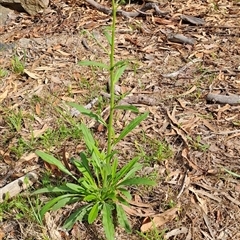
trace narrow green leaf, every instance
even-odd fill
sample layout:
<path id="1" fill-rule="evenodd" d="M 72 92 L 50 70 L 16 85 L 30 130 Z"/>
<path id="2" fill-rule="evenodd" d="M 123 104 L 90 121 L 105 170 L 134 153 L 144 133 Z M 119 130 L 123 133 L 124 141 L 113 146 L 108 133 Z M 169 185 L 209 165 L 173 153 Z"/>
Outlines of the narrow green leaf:
<path id="1" fill-rule="evenodd" d="M 103 227 L 105 231 L 105 233 L 107 240 L 114 240 L 115 238 L 115 234 L 113 222 L 112 215 L 112 210 L 110 205 L 106 203 L 103 203 L 102 216 Z"/>
<path id="2" fill-rule="evenodd" d="M 127 172 L 126 172 L 125 176 L 123 176 L 121 180 L 123 181 L 129 178 L 133 178 L 134 177 L 136 172 L 142 169 L 142 164 L 137 163 L 136 162 L 134 166 L 132 166 L 132 168 Z"/>
<path id="3" fill-rule="evenodd" d="M 129 200 L 133 199 L 132 198 L 132 197 L 131 193 L 127 190 L 123 188 L 118 188 L 118 189 L 121 193 L 121 194 L 127 198 Z"/>
<path id="4" fill-rule="evenodd" d="M 57 210 L 65 206 L 76 202 L 81 200 L 82 199 L 78 196 L 68 196 L 70 197 L 66 197 L 61 199 L 57 201 L 57 203 L 52 206 L 51 209 L 53 211 Z"/>
<path id="5" fill-rule="evenodd" d="M 121 227 L 123 227 L 127 233 L 131 233 L 131 227 L 128 220 L 125 212 L 121 205 L 117 204 L 116 207 L 118 221 Z"/>
<path id="6" fill-rule="evenodd" d="M 76 194 L 67 194 L 59 196 L 55 198 L 54 198 L 45 204 L 42 208 L 40 212 L 41 219 L 42 217 L 43 219 L 43 217 L 47 211 L 51 210 L 52 207 L 59 201 L 66 198 L 68 199 L 70 197 L 76 196 Z"/>
<path id="7" fill-rule="evenodd" d="M 91 207 L 93 205 L 89 204 L 86 204 L 88 205 L 85 205 L 81 207 L 72 213 L 69 217 L 64 223 L 63 228 L 68 230 L 72 229 L 72 228 L 76 221 L 82 221 L 82 220 L 88 211 Z"/>
<path id="8" fill-rule="evenodd" d="M 117 197 L 117 201 L 115 202 L 118 202 L 126 206 L 130 206 L 130 205 L 125 198 L 124 198 L 119 195 Z"/>
<path id="9" fill-rule="evenodd" d="M 97 199 L 97 196 L 95 195 L 91 194 L 86 196 L 83 198 L 83 201 L 89 202 Z"/>
<path id="10" fill-rule="evenodd" d="M 60 162 L 62 161 L 60 161 L 51 155 L 48 154 L 38 150 L 37 149 L 36 153 L 38 156 L 42 158 L 42 159 L 50 164 L 54 165 L 58 167 L 58 169 L 74 178 L 76 180 L 77 180 L 73 174 Z"/>
<path id="11" fill-rule="evenodd" d="M 104 160 L 105 156 L 104 157 L 95 145 L 95 142 L 90 130 L 87 128 L 85 124 L 81 124 L 80 128 L 81 128 L 83 135 L 85 143 L 87 146 L 87 147 L 92 154 L 92 161 L 91 163 L 94 169 L 95 174 L 99 181 L 99 172 L 101 172 L 102 174 L 103 169 L 102 171 L 101 161 L 99 160 Z"/>
<path id="12" fill-rule="evenodd" d="M 82 61 L 81 60 L 78 64 L 82 66 L 93 66 L 101 68 L 108 70 L 109 70 L 109 66 L 101 62 L 92 61 L 86 60 Z"/>
<path id="13" fill-rule="evenodd" d="M 153 181 L 147 178 L 135 177 L 137 178 L 133 178 L 127 179 L 125 180 L 120 182 L 118 185 L 119 186 L 123 186 L 138 185 L 148 185 L 153 186 L 157 184 Z"/>
<path id="14" fill-rule="evenodd" d="M 114 69 L 122 67 L 123 65 L 127 65 L 128 63 L 129 62 L 125 60 L 121 60 L 117 62 L 116 62 L 113 67 Z"/>
<path id="15" fill-rule="evenodd" d="M 225 168 L 224 169 L 225 171 L 235 177 L 240 178 L 240 175 L 229 170 Z"/>
<path id="16" fill-rule="evenodd" d="M 92 208 L 88 215 L 88 223 L 91 224 L 94 222 L 98 215 L 99 209 L 99 202 L 97 202 Z"/>
<path id="17" fill-rule="evenodd" d="M 129 111 L 127 110 L 134 112 L 134 113 L 138 113 L 139 112 L 138 108 L 132 105 L 118 105 L 120 106 L 115 106 L 115 109 L 124 110 Z"/>
<path id="18" fill-rule="evenodd" d="M 112 38 L 110 34 L 109 35 L 109 30 L 111 29 L 107 28 L 109 29 L 105 29 L 103 32 L 110 46 L 112 45 Z"/>
<path id="19" fill-rule="evenodd" d="M 82 161 L 81 162 L 77 160 L 73 160 L 74 165 L 76 166 L 79 171 L 83 174 L 85 180 L 87 180 L 93 187 L 97 188 L 94 177 L 92 175 L 90 168 L 88 164 L 88 160 L 86 156 L 82 151 L 80 154 L 80 156 Z"/>
<path id="20" fill-rule="evenodd" d="M 93 119 L 94 119 L 98 122 L 104 125 L 105 126 L 107 126 L 106 122 L 104 121 L 100 115 L 96 114 L 89 110 L 85 108 L 85 107 L 73 102 L 69 102 L 68 105 L 76 109 L 81 113 L 84 115 L 88 116 Z"/>
<path id="21" fill-rule="evenodd" d="M 90 192 L 92 192 L 96 191 L 95 185 L 94 187 L 91 183 L 90 183 L 87 181 L 83 181 L 82 180 L 81 185 Z"/>
<path id="22" fill-rule="evenodd" d="M 70 189 L 64 185 L 63 186 L 53 187 L 48 187 L 39 189 L 33 192 L 32 194 L 36 194 L 49 193 L 61 193 L 59 192 L 65 193 L 63 192 L 68 193 L 74 193 L 76 192 L 72 192 L 71 189 Z"/>
<path id="23" fill-rule="evenodd" d="M 114 142 L 114 144 L 116 144 L 121 140 L 130 132 L 144 120 L 148 117 L 148 113 L 147 112 L 137 117 L 128 124 L 122 131 L 119 136 Z"/>
<path id="24" fill-rule="evenodd" d="M 81 195 L 82 193 L 82 195 L 86 193 L 86 189 L 82 187 L 79 185 L 71 183 L 66 183 L 66 186 L 73 191 L 75 192 L 73 193 L 77 193 Z"/>
<path id="25" fill-rule="evenodd" d="M 114 183 L 115 184 L 123 178 L 133 167 L 137 162 L 139 159 L 139 157 L 135 157 L 122 168 L 118 171 L 115 178 Z"/>
<path id="26" fill-rule="evenodd" d="M 112 173 L 111 171 L 112 179 L 116 179 L 115 178 L 117 171 L 118 164 L 118 160 L 116 157 L 113 161 L 112 166 L 111 164 Z"/>
<path id="27" fill-rule="evenodd" d="M 116 84 L 117 83 L 124 72 L 127 66 L 125 61 L 121 66 L 119 66 L 115 72 L 114 76 L 114 80 L 113 84 Z"/>

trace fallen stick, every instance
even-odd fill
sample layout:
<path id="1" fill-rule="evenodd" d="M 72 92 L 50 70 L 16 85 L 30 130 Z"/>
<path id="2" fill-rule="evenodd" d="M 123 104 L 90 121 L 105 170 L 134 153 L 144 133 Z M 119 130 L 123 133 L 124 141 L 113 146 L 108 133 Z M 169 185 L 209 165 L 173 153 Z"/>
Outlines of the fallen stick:
<path id="1" fill-rule="evenodd" d="M 240 96 L 238 95 L 233 94 L 231 95 L 221 95 L 217 94 L 209 93 L 206 97 L 207 102 L 216 103 L 224 104 L 235 105 L 239 105 L 240 103 Z"/>
<path id="2" fill-rule="evenodd" d="M 195 63 L 200 62 L 202 62 L 202 59 L 199 59 L 197 58 L 192 60 L 182 67 L 177 71 L 172 73 L 166 74 L 162 74 L 162 77 L 167 78 L 174 78 L 176 77 L 183 72 L 188 68 Z"/>
<path id="3" fill-rule="evenodd" d="M 0 189 L 0 203 L 2 202 L 6 199 L 14 197 L 22 191 L 28 188 L 34 184 L 37 181 L 38 177 L 35 173 L 31 172 L 29 173 L 28 173 L 24 176 L 19 178 L 8 184 Z"/>
<path id="4" fill-rule="evenodd" d="M 136 17 L 141 15 L 145 15 L 143 13 L 147 11 L 147 10 L 154 9 L 157 15 L 164 16 L 168 14 L 168 12 L 164 12 L 160 10 L 156 3 L 154 3 L 148 2 L 150 3 L 146 3 L 142 8 L 135 12 L 129 12 L 121 10 L 117 10 L 117 15 L 121 15 L 128 18 L 132 17 Z M 110 15 L 112 14 L 112 10 L 107 7 L 104 6 L 98 3 L 93 0 L 85 0 L 86 2 L 98 10 L 108 15 Z"/>

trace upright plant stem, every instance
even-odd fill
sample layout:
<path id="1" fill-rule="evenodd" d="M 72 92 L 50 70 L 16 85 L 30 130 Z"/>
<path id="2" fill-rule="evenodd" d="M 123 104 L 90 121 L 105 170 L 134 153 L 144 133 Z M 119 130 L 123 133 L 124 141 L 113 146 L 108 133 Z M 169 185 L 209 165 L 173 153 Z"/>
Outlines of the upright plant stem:
<path id="1" fill-rule="evenodd" d="M 115 37 L 116 17 L 116 11 L 117 7 L 115 1 L 116 0 L 112 0 L 112 13 L 113 17 L 112 19 L 111 38 L 111 43 L 110 62 L 110 112 L 108 126 L 108 137 L 107 150 L 107 154 L 108 158 L 107 159 L 107 163 L 110 163 L 111 159 L 111 157 L 110 155 L 112 151 L 113 125 L 114 123 L 113 118 L 115 97 L 114 92 L 114 73 L 115 71 L 114 66 L 115 62 L 114 61 L 115 41 Z"/>

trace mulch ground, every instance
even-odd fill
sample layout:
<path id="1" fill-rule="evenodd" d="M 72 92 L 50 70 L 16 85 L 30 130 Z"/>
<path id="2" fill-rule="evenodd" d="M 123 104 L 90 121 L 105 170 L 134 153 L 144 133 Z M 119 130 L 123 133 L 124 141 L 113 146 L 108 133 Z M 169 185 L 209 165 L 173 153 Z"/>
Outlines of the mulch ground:
<path id="1" fill-rule="evenodd" d="M 190 0 L 186 2 L 178 1 L 161 1 L 159 8 L 169 13 L 165 16 L 157 16 L 148 11 L 146 15 L 130 18 L 118 17 L 116 43 L 116 60 L 129 59 L 129 65 L 118 85 L 120 92 L 126 94 L 125 102 L 138 106 L 141 113 L 149 110 L 149 118 L 130 134 L 118 147 L 122 165 L 142 150 L 146 156 L 141 160 L 145 165 L 140 174 L 155 174 L 157 178 L 157 186 L 151 189 L 133 188 L 134 203 L 131 209 L 127 209 L 134 231 L 130 236 L 118 228 L 116 239 L 143 239 L 135 232 L 149 228 L 147 224 L 150 216 L 160 232 L 165 229 L 165 239 L 236 239 L 240 239 L 240 181 L 228 173 L 224 169 L 240 174 L 240 106 L 237 101 L 235 105 L 207 101 L 206 97 L 209 92 L 225 96 L 240 95 L 240 6 L 238 1 L 196 1 Z M 34 171 L 41 176 L 44 170 L 42 162 L 33 154 L 35 149 L 42 149 L 37 144 L 38 139 L 49 129 L 57 129 L 59 116 L 54 108 L 59 108 L 65 114 L 69 113 L 65 102 L 73 101 L 86 105 L 97 97 L 102 101 L 93 106 L 93 110 L 104 111 L 108 100 L 106 96 L 108 76 L 106 71 L 79 66 L 78 61 L 87 59 L 108 62 L 108 57 L 103 47 L 109 48 L 104 36 L 104 29 L 110 25 L 111 17 L 95 9 L 83 2 L 64 2 L 55 0 L 45 14 L 31 17 L 23 13 L 11 13 L 6 26 L 0 28 L 1 33 L 0 41 L 5 47 L 0 53 L 1 68 L 8 69 L 8 75 L 0 79 L 0 166 L 1 172 L 0 179 L 1 187 L 30 171 Z M 60 226 L 69 212 L 69 208 L 47 215 L 44 228 L 25 219 L 15 219 L 13 214 L 5 214 L 0 223 L 2 239 L 43 239 L 44 234 L 54 238 L 49 232 L 55 232 L 57 239 L 103 239 L 101 223 L 97 222 L 91 226 L 78 222 L 70 232 L 63 231 Z M 76 155 L 83 145 L 75 140 L 67 139 L 60 144 L 51 146 L 49 150 L 56 154 L 64 147 L 69 157 Z M 21 111 L 25 119 L 18 132 L 11 129 L 7 121 L 9 114 Z M 26 141 L 35 141 L 34 149 L 26 152 L 19 157 L 13 147 L 18 146 L 20 137 Z M 11 60 L 14 55 L 25 61 L 25 73 L 20 75 L 13 72 Z M 100 145 L 105 146 L 105 130 L 86 119 L 81 119 L 91 125 Z M 133 118 L 134 113 L 117 113 L 116 127 L 120 130 Z M 163 159 L 155 153 L 161 141 L 171 148 L 172 152 Z M 193 44 L 173 42 L 170 34 L 181 34 L 194 40 Z M 205 25 L 194 25 L 181 19 L 182 14 L 197 17 L 205 21 Z M 135 11 L 142 3 L 134 3 L 120 7 L 127 11 Z M 155 235 L 148 239 L 161 239 Z M 109 2 L 103 5 L 110 6 Z"/>

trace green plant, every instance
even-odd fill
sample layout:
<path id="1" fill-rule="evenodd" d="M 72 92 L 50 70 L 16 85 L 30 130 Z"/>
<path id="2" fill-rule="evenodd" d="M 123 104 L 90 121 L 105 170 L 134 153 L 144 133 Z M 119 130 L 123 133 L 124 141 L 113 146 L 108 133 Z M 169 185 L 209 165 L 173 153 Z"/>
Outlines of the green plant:
<path id="1" fill-rule="evenodd" d="M 161 141 L 149 138 L 150 137 L 146 137 L 143 133 L 143 143 L 141 142 L 135 142 L 135 145 L 136 147 L 144 157 L 146 163 L 161 161 L 163 161 L 173 156 L 173 152 L 169 144 L 164 141 Z"/>
<path id="2" fill-rule="evenodd" d="M 23 119 L 23 115 L 21 110 L 18 111 L 14 112 L 13 112 L 8 115 L 6 121 L 9 126 L 11 129 L 11 130 L 19 132 L 21 130 L 22 126 Z"/>
<path id="3" fill-rule="evenodd" d="M 58 194 L 58 196 L 53 198 L 47 203 L 43 207 L 40 212 L 41 218 L 48 210 L 56 210 L 66 205 L 77 202 L 81 203 L 81 207 L 76 210 L 70 216 L 64 223 L 64 228 L 71 229 L 75 222 L 87 219 L 88 223 L 92 224 L 97 218 L 101 216 L 101 218 L 106 237 L 109 240 L 115 239 L 114 234 L 115 224 L 118 223 L 129 233 L 131 230 L 123 205 L 128 205 L 131 195 L 127 186 L 136 185 L 154 185 L 155 183 L 148 178 L 140 177 L 136 177 L 136 172 L 143 167 L 138 161 L 140 157 L 136 157 L 131 160 L 123 167 L 119 167 L 117 152 L 114 150 L 116 145 L 148 116 L 148 113 L 141 114 L 133 120 L 122 130 L 118 136 L 115 135 L 114 127 L 114 114 L 115 110 L 129 110 L 137 113 L 137 108 L 130 106 L 119 106 L 115 98 L 114 87 L 124 72 L 127 66 L 127 62 L 123 61 L 115 62 L 114 58 L 115 40 L 116 14 L 117 4 L 114 0 L 112 2 L 113 17 L 111 31 L 111 35 L 107 29 L 104 33 L 110 46 L 109 57 L 110 61 L 109 65 L 100 62 L 90 61 L 84 61 L 80 62 L 81 65 L 102 68 L 108 71 L 110 76 L 110 111 L 109 118 L 107 123 L 98 115 L 75 103 L 68 103 L 82 114 L 92 118 L 103 124 L 107 129 L 107 150 L 98 148 L 91 132 L 86 125 L 82 123 L 77 125 L 82 134 L 87 148 L 86 152 L 80 152 L 80 159 L 73 159 L 72 162 L 80 174 L 74 174 L 63 165 L 61 161 L 50 155 L 41 151 L 35 153 L 45 161 L 58 167 L 58 169 L 72 178 L 72 181 L 66 183 L 59 186 L 47 187 L 38 190 L 33 193 L 37 194 L 50 193 Z"/>
<path id="4" fill-rule="evenodd" d="M 24 62 L 20 60 L 18 56 L 14 56 L 12 59 L 11 64 L 12 62 L 12 68 L 13 72 L 19 74 L 23 74 L 24 72 L 25 66 Z"/>
<path id="5" fill-rule="evenodd" d="M 8 73 L 7 70 L 0 68 L 0 78 L 6 77 Z"/>
<path id="6" fill-rule="evenodd" d="M 199 134 L 196 138 L 196 140 L 192 140 L 194 139 L 190 137 L 187 137 L 189 140 L 193 149 L 198 150 L 204 152 L 205 152 L 209 149 L 209 145 L 207 144 L 202 143 L 202 140 L 200 135 Z"/>
<path id="7" fill-rule="evenodd" d="M 142 239 L 147 240 L 162 240 L 166 239 L 164 237 L 166 230 L 159 231 L 155 226 L 151 231 L 146 232 L 145 234 L 141 232 L 137 232 Z"/>
<path id="8" fill-rule="evenodd" d="M 4 216 L 6 216 L 6 214 L 11 215 L 12 215 L 14 219 L 19 219 L 26 218 L 35 221 L 35 218 L 30 208 L 29 207 L 29 202 L 24 198 L 19 195 L 11 200 L 10 202 L 8 198 L 8 197 L 1 203 L 0 208 L 0 222 L 4 220 Z M 34 201 L 35 200 L 32 200 L 32 204 Z"/>

